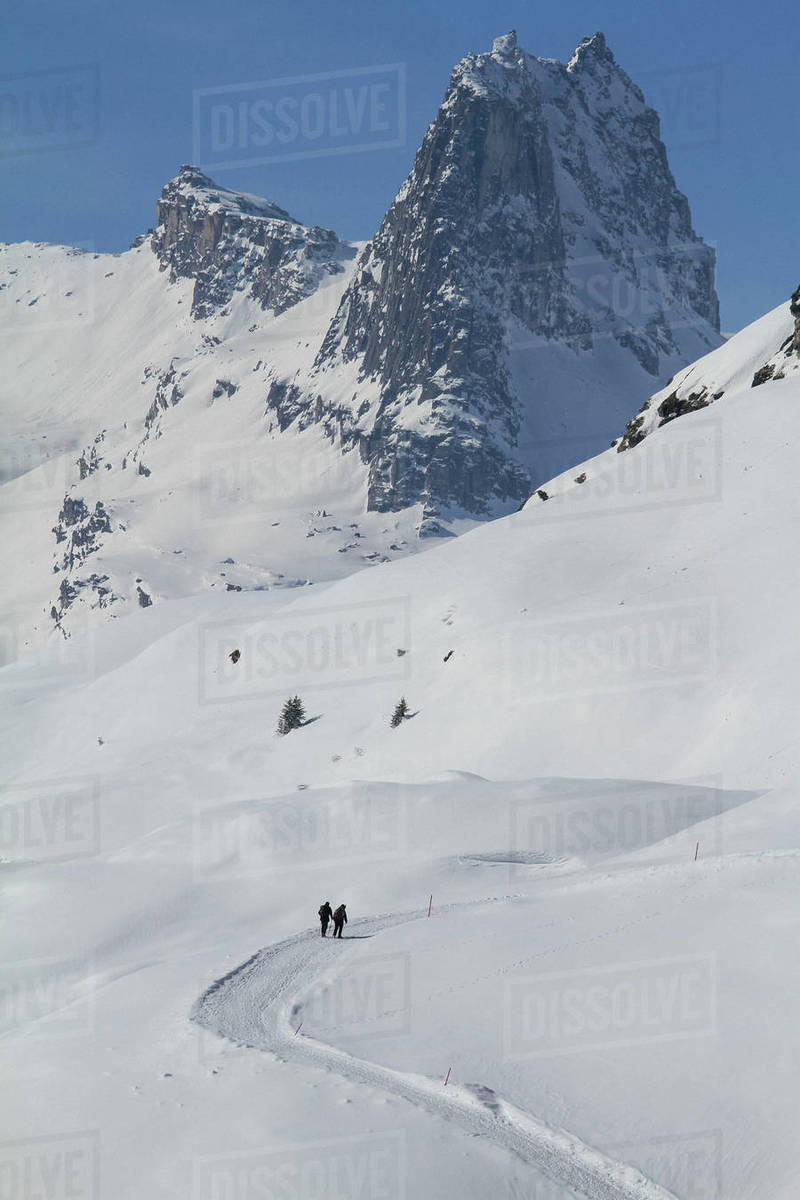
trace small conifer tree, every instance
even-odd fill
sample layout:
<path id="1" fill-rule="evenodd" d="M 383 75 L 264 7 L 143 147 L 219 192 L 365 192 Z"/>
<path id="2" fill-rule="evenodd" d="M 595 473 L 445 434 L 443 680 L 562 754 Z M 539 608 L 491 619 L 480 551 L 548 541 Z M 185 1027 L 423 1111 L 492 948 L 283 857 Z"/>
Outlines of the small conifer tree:
<path id="1" fill-rule="evenodd" d="M 281 711 L 276 732 L 281 735 L 285 735 L 302 725 L 305 719 L 305 711 L 303 703 L 297 695 L 286 701 Z"/>
<path id="2" fill-rule="evenodd" d="M 390 721 L 391 728 L 397 728 L 408 715 L 409 711 L 405 698 L 401 697 L 396 706 Z"/>

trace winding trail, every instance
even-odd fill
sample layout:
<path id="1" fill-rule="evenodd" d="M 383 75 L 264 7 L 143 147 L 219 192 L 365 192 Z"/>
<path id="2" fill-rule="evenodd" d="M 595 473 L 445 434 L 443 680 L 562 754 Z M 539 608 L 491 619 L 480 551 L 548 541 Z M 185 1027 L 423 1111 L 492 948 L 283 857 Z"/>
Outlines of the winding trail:
<path id="1" fill-rule="evenodd" d="M 508 1103 L 486 1086 L 449 1084 L 445 1092 L 441 1081 L 380 1066 L 305 1036 L 296 1036 L 291 1019 L 296 997 L 307 988 L 316 971 L 341 954 L 341 944 L 335 948 L 316 931 L 308 931 L 261 950 L 231 972 L 213 983 L 192 1007 L 191 1019 L 205 1028 L 236 1043 L 273 1053 L 283 1060 L 331 1071 L 350 1081 L 379 1089 L 459 1126 L 466 1134 L 482 1137 L 516 1154 L 521 1160 L 546 1177 L 593 1200 L 676 1200 L 675 1195 L 648 1179 L 637 1168 L 610 1159 L 565 1130 L 551 1126 Z M 365 937 L 427 916 L 423 910 L 354 921 L 347 928 Z M 476 907 L 476 902 L 441 907 L 439 914 Z"/>

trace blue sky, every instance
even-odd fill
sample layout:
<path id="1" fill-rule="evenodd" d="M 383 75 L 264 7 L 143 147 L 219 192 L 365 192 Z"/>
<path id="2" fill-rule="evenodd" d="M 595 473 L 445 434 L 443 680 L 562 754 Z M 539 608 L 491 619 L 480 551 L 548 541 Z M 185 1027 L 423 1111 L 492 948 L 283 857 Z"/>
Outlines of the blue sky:
<path id="1" fill-rule="evenodd" d="M 181 163 L 201 159 L 221 184 L 270 197 L 305 222 L 333 228 L 344 238 L 369 238 L 404 177 L 445 90 L 451 68 L 466 52 L 488 50 L 494 37 L 513 27 L 530 53 L 566 60 L 581 37 L 602 28 L 617 59 L 659 110 L 673 173 L 690 202 L 696 231 L 717 247 L 723 329 L 734 330 L 785 299 L 800 281 L 796 200 L 800 187 L 796 102 L 800 48 L 800 24 L 793 0 L 707 0 L 699 6 L 689 0 L 610 0 L 542 5 L 481 0 L 268 2 L 203 0 L 179 3 L 37 0 L 7 14 L 0 54 L 0 239 L 65 242 L 105 250 L 123 249 L 153 222 L 157 194 Z M 305 126 L 269 146 L 253 137 L 253 103 L 281 100 L 291 108 L 306 99 Z M 256 84 L 311 75 L 325 78 L 259 88 Z M 402 73 L 379 69 L 401 63 Z"/>

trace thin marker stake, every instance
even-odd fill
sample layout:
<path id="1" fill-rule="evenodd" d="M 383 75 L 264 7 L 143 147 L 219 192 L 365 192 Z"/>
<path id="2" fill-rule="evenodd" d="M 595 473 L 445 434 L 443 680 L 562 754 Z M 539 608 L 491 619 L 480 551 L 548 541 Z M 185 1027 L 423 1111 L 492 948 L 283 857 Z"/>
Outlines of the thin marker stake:
<path id="1" fill-rule="evenodd" d="M 449 1066 L 447 1073 L 443 1086 L 447 1086 L 447 1084 L 449 1080 L 451 1072 L 451 1068 Z"/>
<path id="2" fill-rule="evenodd" d="M 298 1026 L 295 1031 L 294 1036 L 295 1038 L 297 1036 L 301 1028 L 302 1028 L 303 1022 L 301 1022 Z"/>
<path id="3" fill-rule="evenodd" d="M 432 898 L 432 894 L 431 894 L 429 899 L 428 916 L 429 917 L 431 916 Z"/>
<path id="4" fill-rule="evenodd" d="M 699 849 L 699 840 L 696 844 L 696 848 L 695 852 L 694 861 L 697 861 Z"/>

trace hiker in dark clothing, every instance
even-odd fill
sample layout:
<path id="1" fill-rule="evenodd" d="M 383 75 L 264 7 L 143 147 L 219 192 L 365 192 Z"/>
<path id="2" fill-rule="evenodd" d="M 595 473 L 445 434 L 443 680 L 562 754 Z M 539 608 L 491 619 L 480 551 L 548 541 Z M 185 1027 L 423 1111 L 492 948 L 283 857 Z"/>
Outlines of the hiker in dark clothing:
<path id="1" fill-rule="evenodd" d="M 343 926 L 348 920 L 345 907 L 343 903 L 333 912 L 334 930 L 333 936 L 341 939 L 342 935 Z"/>
<path id="2" fill-rule="evenodd" d="M 319 916 L 321 923 L 321 936 L 325 938 L 328 925 L 334 915 L 329 902 L 326 900 L 319 910 Z"/>

